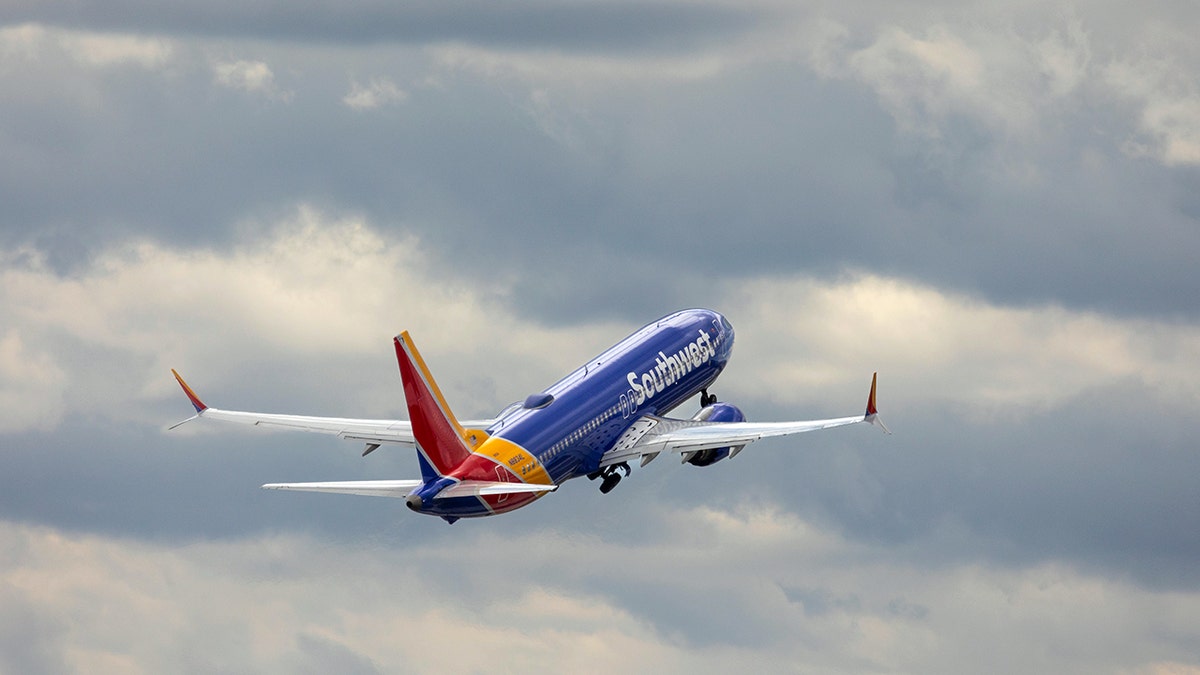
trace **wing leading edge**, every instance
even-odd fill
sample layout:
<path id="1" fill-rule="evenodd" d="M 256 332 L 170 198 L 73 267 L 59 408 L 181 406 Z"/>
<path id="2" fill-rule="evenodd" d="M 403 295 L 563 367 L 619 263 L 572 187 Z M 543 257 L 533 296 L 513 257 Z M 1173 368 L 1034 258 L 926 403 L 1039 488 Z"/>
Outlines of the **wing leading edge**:
<path id="1" fill-rule="evenodd" d="M 629 437 L 620 439 L 601 459 L 600 468 L 641 458 L 643 466 L 663 452 L 680 453 L 687 457 L 702 450 L 730 447 L 736 448 L 764 438 L 779 437 L 865 422 L 878 426 L 886 433 L 891 433 L 879 418 L 876 403 L 877 373 L 872 379 L 866 410 L 864 415 L 819 420 L 784 422 L 711 422 L 668 418 L 646 415 L 628 431 Z"/>

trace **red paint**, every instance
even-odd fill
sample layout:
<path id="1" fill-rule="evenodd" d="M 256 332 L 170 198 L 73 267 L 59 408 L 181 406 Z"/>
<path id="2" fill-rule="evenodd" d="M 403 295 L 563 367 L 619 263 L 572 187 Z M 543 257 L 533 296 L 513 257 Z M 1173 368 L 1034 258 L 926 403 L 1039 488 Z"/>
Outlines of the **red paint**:
<path id="1" fill-rule="evenodd" d="M 437 398 L 423 378 L 421 373 L 398 337 L 395 341 L 396 352 L 414 438 L 437 472 L 443 475 L 449 474 L 472 454 L 457 433 L 456 424 L 447 419 L 439 405 Z"/>
<path id="2" fill-rule="evenodd" d="M 203 412 L 207 407 L 198 397 L 173 368 L 172 373 L 175 377 L 195 409 L 197 413 Z"/>
<path id="3" fill-rule="evenodd" d="M 867 404 L 866 413 L 868 416 L 877 414 L 876 401 L 876 385 L 877 373 L 873 375 L 868 401 Z"/>

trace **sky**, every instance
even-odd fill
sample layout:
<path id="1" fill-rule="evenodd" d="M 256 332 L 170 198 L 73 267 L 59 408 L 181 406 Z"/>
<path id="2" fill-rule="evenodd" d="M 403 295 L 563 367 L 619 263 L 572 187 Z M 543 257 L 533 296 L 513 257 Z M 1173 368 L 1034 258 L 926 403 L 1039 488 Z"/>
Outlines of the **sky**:
<path id="1" fill-rule="evenodd" d="M 1200 271 L 1200 9 L 1191 3 L 649 1 L 387 2 L 75 2 L 11 0 L 0 6 L 0 602 L 0 673 L 730 672 L 1200 674 Z M 487 417 L 549 384 L 640 326 L 678 308 L 721 310 L 738 330 L 732 360 L 713 391 L 759 421 L 856 415 L 878 370 L 880 411 L 894 436 L 863 425 L 755 444 L 734 459 L 704 469 L 661 461 L 635 471 L 609 496 L 580 480 L 513 514 L 453 524 L 410 514 L 400 500 L 260 491 L 265 482 L 417 477 L 412 451 L 382 449 L 363 459 L 360 446 L 327 437 L 198 424 L 166 430 L 193 412 L 169 372 L 176 367 L 208 404 L 228 409 L 402 419 L 404 405 L 390 338 L 409 329 L 459 417 Z"/>

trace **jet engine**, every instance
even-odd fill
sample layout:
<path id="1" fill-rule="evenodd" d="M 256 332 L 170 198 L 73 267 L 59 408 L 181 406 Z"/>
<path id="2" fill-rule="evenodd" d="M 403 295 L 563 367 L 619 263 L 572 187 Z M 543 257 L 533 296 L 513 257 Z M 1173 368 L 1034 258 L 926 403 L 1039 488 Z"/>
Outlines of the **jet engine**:
<path id="1" fill-rule="evenodd" d="M 695 415 L 691 419 L 695 421 L 722 422 L 741 422 L 746 420 L 742 410 L 731 404 L 718 402 L 705 406 Z M 713 448 L 683 453 L 684 462 L 696 466 L 708 466 L 726 458 L 736 455 L 744 446 Z"/>

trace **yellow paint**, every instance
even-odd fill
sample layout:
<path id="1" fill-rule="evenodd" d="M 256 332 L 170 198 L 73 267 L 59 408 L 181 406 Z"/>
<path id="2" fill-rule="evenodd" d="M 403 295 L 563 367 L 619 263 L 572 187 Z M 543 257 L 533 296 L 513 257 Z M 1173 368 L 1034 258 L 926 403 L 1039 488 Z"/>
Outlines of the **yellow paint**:
<path id="1" fill-rule="evenodd" d="M 545 468 L 534 454 L 509 440 L 499 437 L 489 437 L 475 452 L 495 462 L 499 465 L 507 469 L 522 481 L 527 483 L 548 485 L 553 484 Z"/>
<path id="2" fill-rule="evenodd" d="M 481 429 L 462 429 L 462 437 L 467 446 L 474 451 L 478 449 L 480 445 L 487 441 L 490 437 L 486 431 Z"/>

